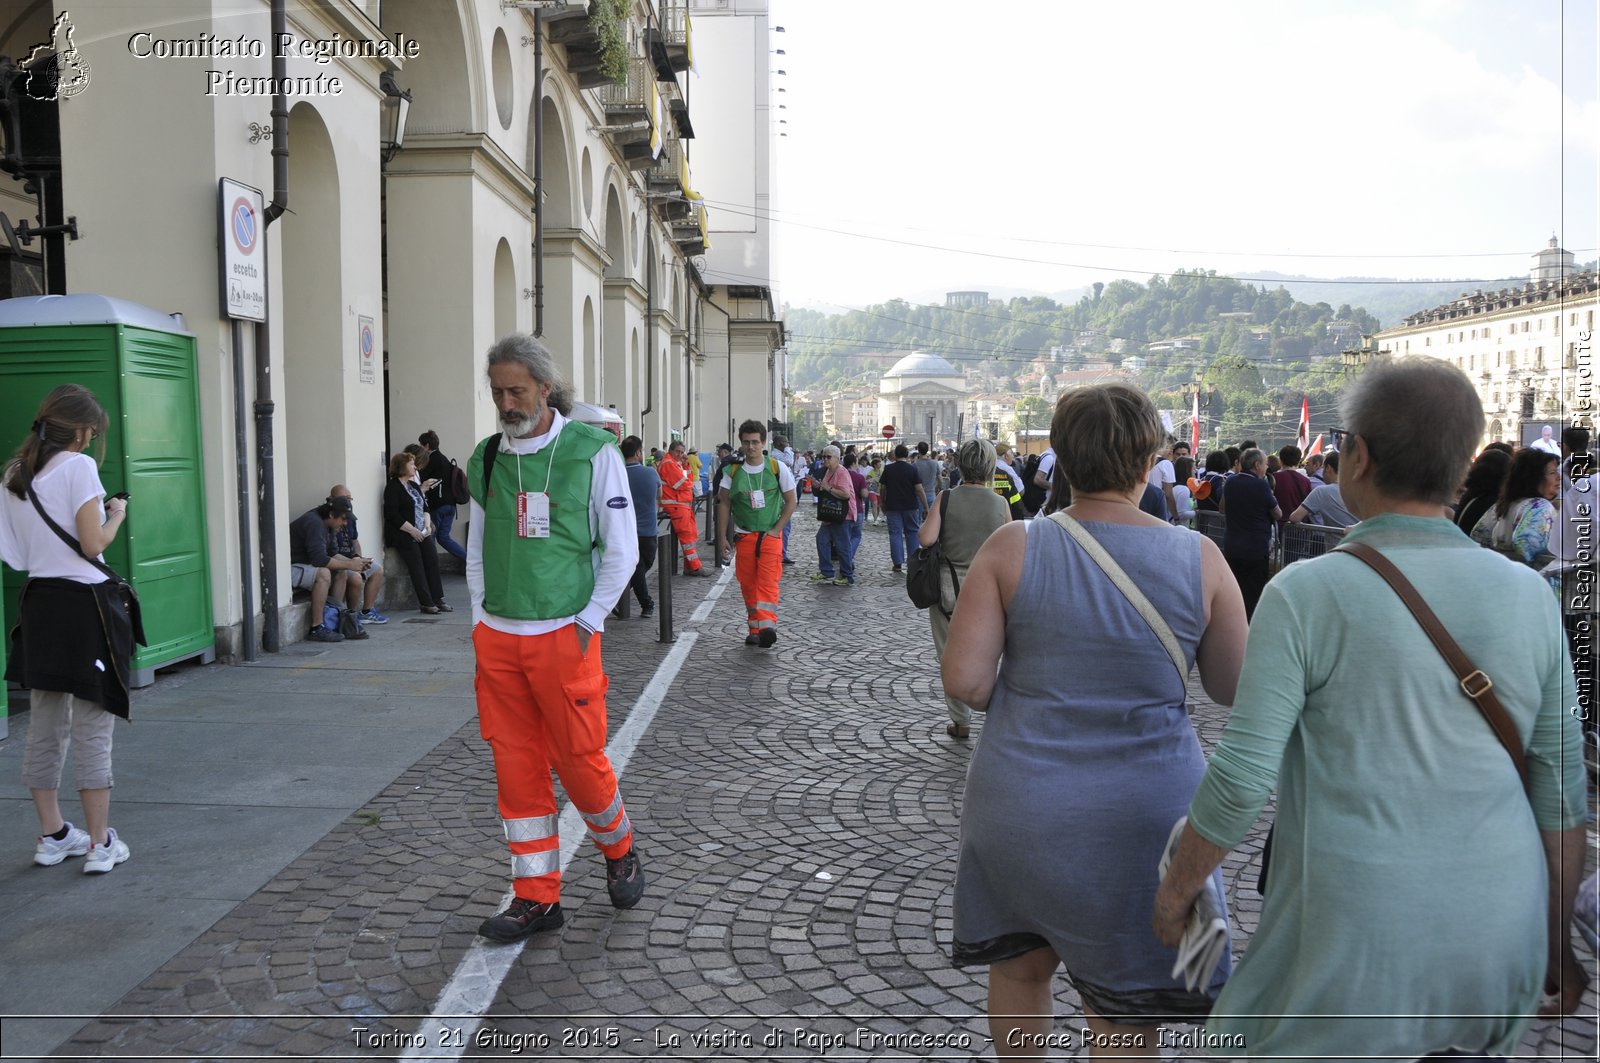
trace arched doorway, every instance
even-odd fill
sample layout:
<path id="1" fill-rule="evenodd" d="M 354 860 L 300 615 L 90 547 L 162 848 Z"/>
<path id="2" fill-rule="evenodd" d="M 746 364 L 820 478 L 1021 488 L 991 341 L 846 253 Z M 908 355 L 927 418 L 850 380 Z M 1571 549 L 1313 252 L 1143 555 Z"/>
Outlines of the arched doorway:
<path id="1" fill-rule="evenodd" d="M 345 355 L 351 347 L 341 297 L 340 183 L 331 139 L 322 118 L 311 104 L 299 103 L 289 113 L 289 138 L 294 147 L 289 160 L 289 182 L 294 192 L 293 209 L 280 218 L 282 260 L 275 273 L 282 278 L 282 326 L 285 478 L 288 517 L 293 517 L 321 501 L 333 483 L 347 479 L 346 448 L 341 437 L 347 425 Z"/>
<path id="2" fill-rule="evenodd" d="M 626 424 L 631 414 L 628 391 L 627 328 L 627 308 L 630 268 L 624 218 L 616 185 L 608 183 L 604 214 L 604 242 L 608 261 L 605 271 L 601 340 L 601 375 L 597 401 L 616 406 Z"/>
<path id="3" fill-rule="evenodd" d="M 502 238 L 496 246 L 494 269 L 494 326 L 496 339 L 517 331 L 516 280 L 512 252 L 508 242 Z"/>

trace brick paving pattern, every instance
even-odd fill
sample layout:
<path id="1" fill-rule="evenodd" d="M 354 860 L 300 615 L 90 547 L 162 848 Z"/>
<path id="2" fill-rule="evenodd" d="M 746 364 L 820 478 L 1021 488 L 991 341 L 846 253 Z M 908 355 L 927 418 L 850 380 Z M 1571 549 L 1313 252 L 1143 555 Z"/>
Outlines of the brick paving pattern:
<path id="1" fill-rule="evenodd" d="M 638 909 L 614 912 L 605 896 L 602 860 L 587 840 L 564 876 L 565 927 L 528 940 L 480 1028 L 469 1034 L 449 1020 L 420 1025 L 509 883 L 488 751 L 472 722 L 393 781 L 392 785 L 57 1051 L 65 1057 L 390 1058 L 411 1042 L 464 1041 L 465 1057 L 771 1059 L 988 1058 L 984 973 L 949 966 L 950 912 L 961 796 L 970 743 L 948 739 L 926 616 L 911 608 L 889 567 L 885 529 L 868 525 L 854 589 L 812 584 L 814 522 L 803 504 L 791 548 L 800 563 L 786 569 L 775 650 L 746 648 L 742 603 L 732 578 L 698 634 L 689 659 L 624 773 L 622 785 L 651 885 Z M 650 621 L 611 622 L 605 637 L 613 734 L 667 652 Z M 1522 1050 L 1537 1058 L 1594 1058 L 1596 995 L 1591 988 L 1582 1018 L 1535 1025 Z M 1253 886 L 1268 814 L 1226 865 L 1240 951 L 1256 925 L 1260 903 Z M 715 580 L 677 579 L 674 588 L 679 637 Z M 1208 750 L 1220 732 L 1225 714 L 1192 685 L 1195 720 Z M 1056 1030 L 1081 1028 L 1080 1002 L 1058 979 Z M 470 691 L 470 648 L 463 639 L 461 672 L 452 682 Z M 1057 1057 L 1087 1058 L 1080 1047 Z"/>

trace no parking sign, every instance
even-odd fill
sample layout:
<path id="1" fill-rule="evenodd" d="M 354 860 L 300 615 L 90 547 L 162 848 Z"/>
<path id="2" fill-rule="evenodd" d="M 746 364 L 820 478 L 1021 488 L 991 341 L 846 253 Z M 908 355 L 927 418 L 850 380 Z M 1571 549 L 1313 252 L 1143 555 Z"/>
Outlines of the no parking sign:
<path id="1" fill-rule="evenodd" d="M 361 315 L 358 319 L 358 335 L 357 339 L 359 372 L 360 383 L 374 384 L 376 380 L 376 367 L 375 340 L 373 318 Z"/>
<path id="2" fill-rule="evenodd" d="M 264 322 L 266 316 L 266 284 L 267 276 L 262 192 L 226 177 L 219 180 L 219 233 L 222 309 L 225 317 Z"/>

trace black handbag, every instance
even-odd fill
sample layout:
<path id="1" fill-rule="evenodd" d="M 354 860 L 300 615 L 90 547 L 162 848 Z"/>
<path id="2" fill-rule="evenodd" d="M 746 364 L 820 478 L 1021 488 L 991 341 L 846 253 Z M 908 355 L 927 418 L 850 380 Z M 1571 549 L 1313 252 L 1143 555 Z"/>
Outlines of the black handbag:
<path id="1" fill-rule="evenodd" d="M 134 641 L 141 646 L 148 646 L 139 599 L 132 585 L 119 574 L 97 558 L 89 556 L 83 549 L 79 541 L 68 533 L 46 513 L 35 492 L 29 490 L 29 497 L 42 520 L 61 540 L 72 548 L 79 556 L 106 576 L 109 585 L 97 585 L 95 593 L 102 607 L 112 613 L 112 624 L 120 624 L 122 615 L 126 617 Z"/>
<path id="2" fill-rule="evenodd" d="M 848 500 L 831 494 L 818 494 L 817 511 L 817 519 L 823 524 L 839 524 L 845 522 L 848 511 Z"/>
<path id="3" fill-rule="evenodd" d="M 954 566 L 943 554 L 940 543 L 937 539 L 933 545 L 919 548 L 908 558 L 906 573 L 906 586 L 908 597 L 918 609 L 937 607 L 948 617 L 942 607 L 941 568 L 948 568 L 955 586 L 955 591 L 959 595 L 959 579 Z M 941 539 L 949 500 L 950 492 L 946 491 L 941 496 L 939 502 L 939 514 L 941 518 Z"/>

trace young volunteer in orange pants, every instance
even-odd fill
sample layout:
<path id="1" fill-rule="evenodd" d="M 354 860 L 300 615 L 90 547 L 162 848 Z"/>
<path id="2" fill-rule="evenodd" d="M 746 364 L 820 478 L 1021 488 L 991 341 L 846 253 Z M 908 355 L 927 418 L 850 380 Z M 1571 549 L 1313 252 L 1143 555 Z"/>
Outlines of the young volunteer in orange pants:
<path id="1" fill-rule="evenodd" d="M 718 513 L 723 552 L 732 552 L 737 543 L 735 573 L 745 600 L 749 631 L 745 643 L 767 648 L 777 642 L 776 615 L 783 559 L 782 534 L 796 507 L 796 485 L 792 471 L 784 463 L 762 456 L 767 432 L 759 420 L 746 420 L 738 430 L 743 463 L 729 467 L 722 479 Z"/>
<path id="2" fill-rule="evenodd" d="M 639 553 L 629 482 L 614 435 L 562 416 L 571 399 L 548 350 L 530 335 L 507 336 L 489 349 L 487 373 L 504 432 L 480 443 L 466 467 L 471 498 L 467 575 L 473 610 L 477 698 L 481 732 L 493 751 L 500 810 L 512 860 L 513 900 L 507 909 L 483 922 L 478 932 L 493 941 L 508 941 L 561 925 L 559 817 L 550 773 L 554 771 L 607 861 L 607 891 L 615 908 L 632 908 L 642 896 L 647 881 L 635 851 L 632 828 L 605 747 L 607 678 L 601 663 L 602 626 L 632 576 Z"/>
<path id="3" fill-rule="evenodd" d="M 693 508 L 693 482 L 688 471 L 685 444 L 676 440 L 669 448 L 668 457 L 659 462 L 656 468 L 661 480 L 660 504 L 664 513 L 669 517 L 674 533 L 682 548 L 684 560 L 684 576 L 704 576 L 704 570 L 697 549 L 699 530 Z"/>

